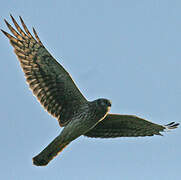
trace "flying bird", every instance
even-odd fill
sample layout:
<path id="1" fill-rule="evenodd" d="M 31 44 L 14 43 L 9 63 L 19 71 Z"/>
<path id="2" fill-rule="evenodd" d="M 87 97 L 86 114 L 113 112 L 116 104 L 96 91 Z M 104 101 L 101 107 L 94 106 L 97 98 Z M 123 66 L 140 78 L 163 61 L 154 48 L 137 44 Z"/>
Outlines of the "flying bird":
<path id="1" fill-rule="evenodd" d="M 131 137 L 161 135 L 164 130 L 177 128 L 179 123 L 172 122 L 166 125 L 159 125 L 133 115 L 109 114 L 111 104 L 110 100 L 102 98 L 92 101 L 88 101 L 82 94 L 77 87 L 69 74 L 54 58 L 47 50 L 39 38 L 34 28 L 33 29 L 34 37 L 29 31 L 22 18 L 20 16 L 20 19 L 23 29 L 22 29 L 15 20 L 12 15 L 10 15 L 16 29 L 16 30 L 5 20 L 7 26 L 13 35 L 1 30 L 9 40 L 19 61 L 26 78 L 28 84 L 33 93 L 44 108 L 53 116 L 58 120 L 60 126 L 65 128 L 61 132 L 46 148 L 33 158 L 34 165 L 41 166 L 45 166 L 72 141 L 82 135 L 89 137 L 101 138 Z"/>

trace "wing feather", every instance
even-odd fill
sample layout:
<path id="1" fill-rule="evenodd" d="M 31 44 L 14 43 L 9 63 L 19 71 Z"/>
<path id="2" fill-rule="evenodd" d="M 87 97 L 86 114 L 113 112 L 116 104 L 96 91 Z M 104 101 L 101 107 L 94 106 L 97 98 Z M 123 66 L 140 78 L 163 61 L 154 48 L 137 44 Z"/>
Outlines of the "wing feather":
<path id="1" fill-rule="evenodd" d="M 153 123 L 144 119 L 131 115 L 108 114 L 105 118 L 92 129 L 90 131 L 85 134 L 85 136 L 98 138 L 106 138 L 125 137 L 131 137 L 146 136 L 161 135 L 160 131 L 161 132 L 162 132 L 167 129 L 173 129 L 178 127 L 179 123 L 175 123 L 173 122 L 166 125 L 165 126 Z"/>
<path id="2" fill-rule="evenodd" d="M 47 111 L 58 119 L 60 126 L 64 126 L 70 121 L 71 117 L 76 110 L 83 103 L 88 102 L 76 86 L 71 77 L 68 73 L 52 56 L 46 49 L 43 45 L 38 36 L 34 28 L 33 29 L 35 39 L 29 31 L 22 18 L 20 17 L 21 23 L 24 29 L 24 32 L 14 18 L 10 15 L 13 22 L 17 30 L 17 32 L 5 19 L 5 22 L 9 29 L 15 37 L 6 32 L 1 30 L 9 39 L 11 44 L 14 48 L 14 52 L 15 52 L 20 62 L 20 64 L 25 74 L 26 80 L 30 88 L 39 101 Z"/>

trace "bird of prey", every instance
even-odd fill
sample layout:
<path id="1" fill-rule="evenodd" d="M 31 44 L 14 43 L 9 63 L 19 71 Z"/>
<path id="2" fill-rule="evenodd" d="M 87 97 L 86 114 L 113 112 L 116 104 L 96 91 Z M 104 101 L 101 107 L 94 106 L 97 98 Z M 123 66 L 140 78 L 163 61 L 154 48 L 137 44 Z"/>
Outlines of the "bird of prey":
<path id="1" fill-rule="evenodd" d="M 33 163 L 38 166 L 45 166 L 72 141 L 82 135 L 89 137 L 100 138 L 132 137 L 145 136 L 161 135 L 161 132 L 167 129 L 173 129 L 177 127 L 179 123 L 172 122 L 166 125 L 159 125 L 133 115 L 110 114 L 108 113 L 112 103 L 107 99 L 102 98 L 92 101 L 88 101 L 82 94 L 77 87 L 69 74 L 53 57 L 47 50 L 39 38 L 34 28 L 33 27 L 34 38 L 20 16 L 20 20 L 24 30 L 20 27 L 13 17 L 11 16 L 13 22 L 16 30 L 5 20 L 6 25 L 14 36 L 11 35 L 3 30 L 1 30 L 7 37 L 14 49 L 15 54 L 16 54 L 26 78 L 28 84 L 33 93 L 44 108 L 53 116 L 58 120 L 60 126 L 64 128 L 58 136 L 41 152 L 33 158 Z"/>

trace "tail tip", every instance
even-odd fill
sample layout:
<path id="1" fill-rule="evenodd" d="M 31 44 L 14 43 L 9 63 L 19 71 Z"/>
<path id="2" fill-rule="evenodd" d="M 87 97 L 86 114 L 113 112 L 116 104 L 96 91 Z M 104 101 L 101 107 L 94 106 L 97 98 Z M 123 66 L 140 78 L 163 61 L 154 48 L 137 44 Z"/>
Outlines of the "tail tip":
<path id="1" fill-rule="evenodd" d="M 36 156 L 31 160 L 33 160 L 33 164 L 37 166 L 46 166 L 48 163 L 45 159 L 41 158 L 38 157 L 40 156 Z"/>

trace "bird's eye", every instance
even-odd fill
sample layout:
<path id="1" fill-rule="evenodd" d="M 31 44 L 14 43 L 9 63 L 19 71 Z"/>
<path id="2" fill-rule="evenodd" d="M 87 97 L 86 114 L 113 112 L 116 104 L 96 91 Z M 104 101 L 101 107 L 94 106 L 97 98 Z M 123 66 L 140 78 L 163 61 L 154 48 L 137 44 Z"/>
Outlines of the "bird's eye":
<path id="1" fill-rule="evenodd" d="M 111 106 L 111 102 L 109 100 L 103 99 L 98 99 L 98 104 L 101 106 Z"/>
<path id="2" fill-rule="evenodd" d="M 105 104 L 103 100 L 102 99 L 98 99 L 97 101 L 99 106 L 104 106 Z"/>
<path id="3" fill-rule="evenodd" d="M 106 105 L 104 101 L 102 101 L 100 102 L 101 106 L 105 106 Z"/>

